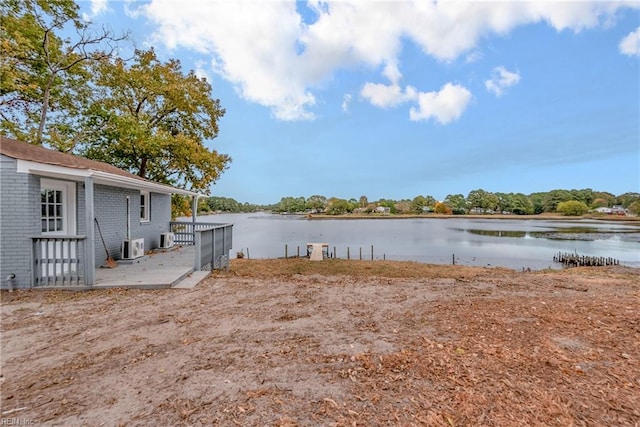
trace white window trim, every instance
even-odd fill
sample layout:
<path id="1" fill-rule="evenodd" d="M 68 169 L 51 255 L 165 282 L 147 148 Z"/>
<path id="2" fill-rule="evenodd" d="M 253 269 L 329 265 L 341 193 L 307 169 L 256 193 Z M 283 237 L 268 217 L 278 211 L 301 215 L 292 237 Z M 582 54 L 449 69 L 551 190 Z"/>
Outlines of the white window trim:
<path id="1" fill-rule="evenodd" d="M 145 197 L 144 214 L 144 216 L 141 215 L 140 222 L 142 223 L 146 223 L 150 222 L 150 192 L 141 190 L 140 195 Z"/>
<path id="2" fill-rule="evenodd" d="M 63 200 L 62 206 L 63 210 L 63 229 L 55 232 L 42 232 L 43 235 L 76 235 L 76 186 L 75 182 L 67 181 L 63 181 L 41 178 L 40 185 L 40 191 L 48 189 L 61 191 Z M 38 211 L 40 214 L 40 209 Z"/>

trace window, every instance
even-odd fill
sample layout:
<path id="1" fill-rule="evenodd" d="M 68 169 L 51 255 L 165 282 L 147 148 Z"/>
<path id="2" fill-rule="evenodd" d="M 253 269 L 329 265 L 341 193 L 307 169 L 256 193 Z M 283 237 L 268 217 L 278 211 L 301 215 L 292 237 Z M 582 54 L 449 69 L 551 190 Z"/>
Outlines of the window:
<path id="1" fill-rule="evenodd" d="M 75 183 L 62 181 L 57 181 L 43 178 L 41 181 L 41 232 L 44 234 L 75 234 Z"/>
<path id="2" fill-rule="evenodd" d="M 63 221 L 64 217 L 63 210 L 63 191 L 52 189 L 41 189 L 41 229 L 42 233 L 60 232 L 64 231 Z"/>
<path id="3" fill-rule="evenodd" d="M 150 219 L 149 212 L 150 198 L 150 194 L 149 192 L 141 191 L 140 194 L 140 221 L 143 222 L 148 222 Z"/>

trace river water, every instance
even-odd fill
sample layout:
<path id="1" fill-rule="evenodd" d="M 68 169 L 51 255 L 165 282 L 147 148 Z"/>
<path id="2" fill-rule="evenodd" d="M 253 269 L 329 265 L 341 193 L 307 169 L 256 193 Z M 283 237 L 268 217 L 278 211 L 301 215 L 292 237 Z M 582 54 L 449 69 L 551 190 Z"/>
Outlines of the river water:
<path id="1" fill-rule="evenodd" d="M 619 260 L 622 265 L 640 268 L 640 224 L 593 220 L 585 220 L 481 219 L 459 217 L 403 219 L 336 219 L 308 220 L 303 216 L 254 213 L 250 214 L 226 214 L 199 216 L 198 221 L 220 223 L 234 223 L 232 258 L 240 251 L 252 258 L 277 258 L 285 256 L 285 244 L 288 256 L 305 255 L 307 242 L 328 243 L 330 253 L 338 258 L 367 259 L 373 259 L 404 260 L 437 264 L 452 264 L 454 256 L 456 264 L 475 266 L 498 266 L 516 269 L 528 268 L 533 269 L 558 268 L 562 265 L 553 262 L 553 256 L 559 252 L 576 252 L 581 255 L 611 257 Z"/>

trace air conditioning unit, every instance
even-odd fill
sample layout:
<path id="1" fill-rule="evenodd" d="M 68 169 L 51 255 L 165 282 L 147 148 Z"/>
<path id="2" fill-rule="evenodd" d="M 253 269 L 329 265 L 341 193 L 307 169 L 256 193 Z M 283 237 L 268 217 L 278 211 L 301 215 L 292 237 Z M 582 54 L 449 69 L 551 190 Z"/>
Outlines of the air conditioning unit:
<path id="1" fill-rule="evenodd" d="M 160 248 L 171 248 L 174 244 L 174 233 L 172 232 L 164 232 L 166 233 L 161 233 L 160 238 Z"/>
<path id="2" fill-rule="evenodd" d="M 123 241 L 122 246 L 122 259 L 135 259 L 144 256 L 144 238 L 138 239 L 132 239 Z"/>

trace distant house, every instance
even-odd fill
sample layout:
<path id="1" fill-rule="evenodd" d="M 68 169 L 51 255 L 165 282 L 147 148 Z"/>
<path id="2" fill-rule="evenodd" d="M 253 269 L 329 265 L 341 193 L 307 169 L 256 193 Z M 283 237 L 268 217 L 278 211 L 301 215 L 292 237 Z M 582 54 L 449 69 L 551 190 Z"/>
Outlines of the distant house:
<path id="1" fill-rule="evenodd" d="M 595 209 L 594 208 L 594 212 L 611 215 L 627 215 L 628 213 L 627 209 L 626 209 L 621 205 L 615 205 L 612 207 L 599 207 Z"/>
<path id="2" fill-rule="evenodd" d="M 389 207 L 379 206 L 375 208 L 375 212 L 377 213 L 386 214 L 390 214 L 391 211 Z"/>
<path id="3" fill-rule="evenodd" d="M 593 210 L 595 212 L 603 214 L 612 214 L 612 208 L 608 207 L 599 207 Z"/>
<path id="4" fill-rule="evenodd" d="M 0 195 L 2 200 L 0 210 L 0 279 L 3 286 L 11 279 L 11 286 L 28 287 L 36 280 L 62 274 L 70 274 L 82 270 L 82 277 L 76 277 L 84 287 L 93 285 L 95 268 L 104 264 L 107 257 L 99 231 L 112 258 L 138 256 L 137 252 L 159 247 L 163 233 L 170 232 L 171 210 L 171 194 L 179 194 L 197 199 L 197 193 L 147 180 L 108 164 L 67 154 L 7 138 L 0 137 Z M 129 246 L 134 241 L 139 247 Z"/>

